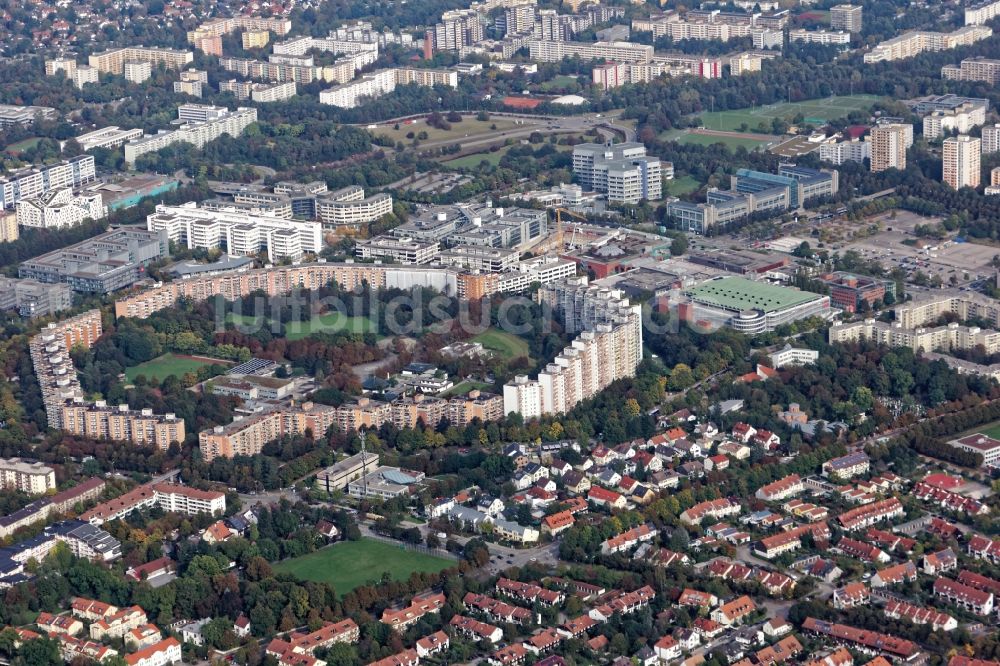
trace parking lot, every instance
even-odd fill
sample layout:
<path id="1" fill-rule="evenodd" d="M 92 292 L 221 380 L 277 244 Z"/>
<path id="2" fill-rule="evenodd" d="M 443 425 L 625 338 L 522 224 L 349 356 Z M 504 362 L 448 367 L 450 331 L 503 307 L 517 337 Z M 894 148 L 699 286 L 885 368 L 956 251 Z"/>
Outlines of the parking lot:
<path id="1" fill-rule="evenodd" d="M 870 237 L 847 243 L 837 248 L 841 252 L 854 249 L 869 259 L 876 259 L 889 270 L 898 267 L 904 269 L 910 277 L 919 271 L 931 278 L 937 275 L 945 285 L 955 284 L 961 285 L 991 276 L 995 273 L 992 263 L 994 256 L 1000 254 L 1000 248 L 972 243 L 958 243 L 951 240 L 939 241 L 925 240 L 923 249 L 903 243 L 907 240 L 914 240 L 913 228 L 921 224 L 937 224 L 937 218 L 928 218 L 904 211 L 897 211 L 896 217 L 892 218 L 887 214 L 871 220 L 880 222 L 884 230 Z"/>

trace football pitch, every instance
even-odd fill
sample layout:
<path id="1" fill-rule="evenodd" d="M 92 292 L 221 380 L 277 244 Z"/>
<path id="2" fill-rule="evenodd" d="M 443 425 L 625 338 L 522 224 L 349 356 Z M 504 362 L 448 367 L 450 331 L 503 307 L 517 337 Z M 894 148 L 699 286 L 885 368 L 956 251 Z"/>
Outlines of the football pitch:
<path id="1" fill-rule="evenodd" d="M 835 119 L 846 117 L 851 111 L 870 109 L 878 97 L 874 95 L 853 95 L 851 96 L 835 96 L 827 98 L 788 103 L 786 102 L 734 110 L 702 113 L 700 119 L 703 126 L 707 129 L 729 131 L 739 131 L 744 123 L 749 131 L 755 131 L 762 122 L 770 133 L 770 123 L 775 118 L 780 118 L 790 123 L 794 117 L 801 113 L 806 123 L 822 124 Z"/>

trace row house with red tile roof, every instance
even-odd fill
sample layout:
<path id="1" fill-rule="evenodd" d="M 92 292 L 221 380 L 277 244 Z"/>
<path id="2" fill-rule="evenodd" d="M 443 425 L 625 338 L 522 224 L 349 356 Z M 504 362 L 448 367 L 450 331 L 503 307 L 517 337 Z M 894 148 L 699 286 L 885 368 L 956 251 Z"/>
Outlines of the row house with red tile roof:
<path id="1" fill-rule="evenodd" d="M 806 662 L 805 666 L 853 666 L 854 662 L 853 656 L 847 648 L 839 647 L 833 652 L 827 655 Z"/>
<path id="2" fill-rule="evenodd" d="M 871 578 L 871 586 L 874 588 L 880 588 L 907 582 L 915 582 L 917 579 L 917 567 L 912 561 L 907 561 L 902 563 L 887 567 L 877 571 Z"/>
<path id="3" fill-rule="evenodd" d="M 967 547 L 968 554 L 974 558 L 986 560 L 994 564 L 1000 563 L 1000 540 L 994 540 L 981 535 L 973 535 L 969 540 Z"/>
<path id="4" fill-rule="evenodd" d="M 597 621 L 587 615 L 582 615 L 575 618 L 568 620 L 557 629 L 561 634 L 567 638 L 579 638 L 587 634 L 591 629 L 599 624 Z"/>
<path id="5" fill-rule="evenodd" d="M 103 640 L 109 638 L 122 638 L 130 631 L 140 626 L 148 624 L 148 619 L 144 610 L 138 604 L 90 624 L 90 637 L 95 640 Z"/>
<path id="6" fill-rule="evenodd" d="M 492 653 L 487 659 L 488 663 L 494 666 L 517 666 L 525 662 L 531 653 L 522 643 L 514 643 Z"/>
<path id="7" fill-rule="evenodd" d="M 842 537 L 835 547 L 848 556 L 868 562 L 875 563 L 888 563 L 891 559 L 889 555 L 876 546 L 846 537 Z"/>
<path id="8" fill-rule="evenodd" d="M 660 638 L 653 646 L 653 651 L 657 659 L 661 662 L 667 662 L 678 659 L 682 656 L 682 648 L 679 642 L 671 635 L 667 635 Z"/>
<path id="9" fill-rule="evenodd" d="M 906 619 L 915 624 L 930 624 L 933 630 L 951 631 L 957 628 L 958 624 L 956 619 L 950 615 L 933 609 L 920 607 L 901 600 L 889 599 L 883 608 L 884 614 L 893 619 Z"/>
<path id="10" fill-rule="evenodd" d="M 498 593 L 514 598 L 529 604 L 539 603 L 546 606 L 561 605 L 565 600 L 565 594 L 560 591 L 546 589 L 536 584 L 530 583 L 525 583 L 501 577 L 496 584 L 495 588 Z"/>
<path id="11" fill-rule="evenodd" d="M 658 548 L 648 558 L 652 563 L 658 566 L 668 567 L 675 564 L 682 565 L 689 565 L 692 561 L 690 557 L 684 553 L 679 553 L 666 548 Z"/>
<path id="12" fill-rule="evenodd" d="M 389 625 L 398 631 L 403 632 L 406 628 L 420 620 L 426 614 L 439 612 L 446 602 L 446 596 L 442 593 L 430 592 L 413 597 L 409 606 L 401 609 L 387 609 L 383 611 L 381 622 Z"/>
<path id="13" fill-rule="evenodd" d="M 646 523 L 626 531 L 603 542 L 601 546 L 601 554 L 608 555 L 623 552 L 629 550 L 638 545 L 645 542 L 651 541 L 656 538 L 657 531 L 652 524 Z"/>
<path id="14" fill-rule="evenodd" d="M 877 653 L 887 654 L 896 659 L 907 661 L 913 661 L 919 654 L 919 649 L 917 645 L 910 641 L 894 636 L 841 624 L 828 622 L 811 617 L 807 617 L 802 626 L 803 630 L 825 636 L 837 641 L 851 644 L 866 651 Z"/>
<path id="15" fill-rule="evenodd" d="M 337 643 L 353 643 L 358 641 L 360 634 L 359 626 L 351 619 L 346 619 L 338 622 L 327 622 L 315 631 L 305 633 L 301 632 L 293 632 L 285 639 L 273 639 L 267 648 L 270 652 L 272 643 L 274 644 L 276 656 L 289 651 L 298 654 L 306 654 L 311 655 L 317 648 L 327 648 Z"/>
<path id="16" fill-rule="evenodd" d="M 114 614 L 119 611 L 118 607 L 96 600 L 80 597 L 74 597 L 71 601 L 71 612 L 76 616 L 82 619 L 93 621 L 99 620 Z"/>
<path id="17" fill-rule="evenodd" d="M 858 582 L 852 582 L 834 590 L 832 597 L 832 604 L 836 609 L 841 610 L 870 604 L 871 598 L 871 591 L 865 584 Z"/>
<path id="18" fill-rule="evenodd" d="M 485 595 L 468 592 L 463 599 L 465 607 L 481 612 L 493 621 L 521 624 L 527 624 L 539 621 L 539 617 L 529 609 L 512 605 Z"/>
<path id="19" fill-rule="evenodd" d="M 69 634 L 50 634 L 50 638 L 54 638 L 58 643 L 61 657 L 68 663 L 81 658 L 87 662 L 95 662 L 100 663 L 120 653 L 115 650 L 98 642 L 80 639 L 70 635 Z"/>
<path id="20" fill-rule="evenodd" d="M 958 655 L 951 657 L 947 666 L 1000 666 L 1000 661 L 995 661 L 973 658 L 962 655 Z"/>
<path id="21" fill-rule="evenodd" d="M 824 522 L 807 525 L 799 525 L 780 533 L 763 538 L 755 543 L 753 549 L 755 554 L 766 559 L 771 559 L 784 553 L 799 549 L 802 545 L 802 539 L 809 533 L 817 541 L 822 541 L 830 538 L 830 531 L 828 525 Z"/>
<path id="22" fill-rule="evenodd" d="M 574 516 L 569 510 L 564 510 L 547 516 L 542 519 L 542 532 L 555 536 L 567 530 L 574 525 L 576 521 Z"/>
<path id="23" fill-rule="evenodd" d="M 553 650 L 565 639 L 556 629 L 551 628 L 547 628 L 539 631 L 523 642 L 525 648 L 537 655 Z"/>
<path id="24" fill-rule="evenodd" d="M 921 560 L 923 573 L 930 575 L 938 575 L 956 569 L 958 564 L 958 558 L 954 551 L 950 548 L 946 548 L 936 552 L 927 554 Z"/>
<path id="25" fill-rule="evenodd" d="M 959 582 L 973 588 L 992 593 L 995 598 L 1000 598 L 1000 582 L 992 578 L 967 570 L 962 570 L 959 574 L 957 578 Z"/>
<path id="26" fill-rule="evenodd" d="M 420 658 L 415 649 L 411 648 L 397 654 L 389 656 L 375 662 L 371 662 L 368 666 L 419 666 Z"/>
<path id="27" fill-rule="evenodd" d="M 759 499 L 766 501 L 781 501 L 795 496 L 804 492 L 805 487 L 801 478 L 798 474 L 792 474 L 783 478 L 763 486 L 756 491 L 755 496 Z"/>
<path id="28" fill-rule="evenodd" d="M 451 619 L 449 624 L 455 631 L 476 641 L 483 640 L 489 640 L 491 643 L 498 644 L 503 637 L 503 633 L 502 629 L 496 626 L 476 620 L 473 618 L 456 614 Z"/>
<path id="29" fill-rule="evenodd" d="M 839 515 L 837 520 L 845 530 L 853 530 L 867 528 L 879 522 L 903 516 L 905 512 L 902 503 L 895 497 L 855 508 Z"/>
<path id="30" fill-rule="evenodd" d="M 865 540 L 889 551 L 895 551 L 902 554 L 911 553 L 916 544 L 916 540 L 901 536 L 894 533 L 874 528 L 869 528 L 865 535 Z"/>
<path id="31" fill-rule="evenodd" d="M 710 608 L 719 604 L 719 600 L 717 596 L 708 592 L 697 590 L 690 588 L 685 588 L 678 599 L 677 604 L 683 606 L 692 606 L 700 608 Z"/>
<path id="32" fill-rule="evenodd" d="M 598 506 L 602 506 L 617 509 L 624 509 L 627 505 L 627 501 L 625 497 L 619 493 L 599 486 L 591 486 L 587 496 L 588 500 Z"/>
<path id="33" fill-rule="evenodd" d="M 793 516 L 801 518 L 809 522 L 814 522 L 825 521 L 829 516 L 829 508 L 795 499 L 784 504 L 782 508 L 785 512 Z"/>
<path id="34" fill-rule="evenodd" d="M 613 591 L 598 600 L 598 604 L 588 614 L 591 618 L 600 622 L 605 622 L 617 614 L 630 614 L 648 605 L 655 597 L 655 592 L 652 587 L 648 585 L 631 592 Z"/>
<path id="35" fill-rule="evenodd" d="M 978 615 L 987 616 L 994 610 L 994 595 L 990 592 L 977 589 L 951 579 L 940 577 L 935 580 L 933 588 L 934 594 L 952 604 Z"/>
<path id="36" fill-rule="evenodd" d="M 767 646 L 757 651 L 754 655 L 755 662 L 760 666 L 770 666 L 774 664 L 781 664 L 799 655 L 802 651 L 803 647 L 797 638 L 791 634 L 781 639 L 771 646 Z"/>
<path id="37" fill-rule="evenodd" d="M 448 650 L 450 646 L 450 637 L 443 631 L 438 631 L 416 640 L 415 647 L 418 656 L 422 658 Z"/>
<path id="38" fill-rule="evenodd" d="M 684 511 L 680 515 L 680 520 L 686 524 L 695 525 L 699 525 L 704 518 L 711 518 L 717 520 L 733 515 L 738 515 L 742 510 L 742 505 L 737 501 L 727 498 L 720 498 L 720 499 L 705 501 L 697 504 Z"/>
<path id="39" fill-rule="evenodd" d="M 977 500 L 932 485 L 924 482 L 918 482 L 913 489 L 913 495 L 919 499 L 935 505 L 947 510 L 973 516 L 989 514 L 989 507 Z"/>
<path id="40" fill-rule="evenodd" d="M 83 623 L 78 619 L 69 615 L 57 615 L 44 611 L 39 613 L 34 623 L 43 631 L 51 635 L 65 635 L 74 636 L 82 632 L 84 628 Z"/>
<path id="41" fill-rule="evenodd" d="M 932 517 L 930 521 L 924 526 L 924 530 L 930 534 L 940 536 L 945 539 L 950 538 L 957 538 L 961 536 L 961 530 L 955 525 L 939 517 Z"/>
<path id="42" fill-rule="evenodd" d="M 709 566 L 707 570 L 709 575 L 727 580 L 744 581 L 753 581 L 758 583 L 771 595 L 779 595 L 794 588 L 796 582 L 784 574 L 766 570 L 760 567 L 750 567 L 725 558 L 716 558 Z"/>

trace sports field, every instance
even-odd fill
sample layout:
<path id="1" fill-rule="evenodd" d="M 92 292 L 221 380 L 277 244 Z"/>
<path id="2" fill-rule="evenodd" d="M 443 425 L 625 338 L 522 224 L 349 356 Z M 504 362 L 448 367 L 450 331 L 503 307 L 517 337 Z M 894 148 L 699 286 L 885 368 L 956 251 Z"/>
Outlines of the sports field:
<path id="1" fill-rule="evenodd" d="M 289 573 L 300 579 L 329 583 L 340 596 L 368 582 L 378 582 L 387 571 L 394 580 L 405 580 L 414 572 L 433 573 L 458 565 L 454 561 L 403 548 L 379 541 L 364 538 L 358 541 L 344 541 L 303 556 L 278 563 L 273 568 L 280 573 Z"/>
<path id="2" fill-rule="evenodd" d="M 789 103 L 782 103 L 727 111 L 707 112 L 700 114 L 701 125 L 707 129 L 737 131 L 745 123 L 750 131 L 755 131 L 761 123 L 768 127 L 774 118 L 781 118 L 790 123 L 795 116 L 801 112 L 806 123 L 821 124 L 834 119 L 846 117 L 853 110 L 868 110 L 879 97 L 872 95 L 854 95 L 852 96 L 836 96 L 828 98 Z"/>
<path id="3" fill-rule="evenodd" d="M 523 356 L 530 357 L 530 352 L 527 341 L 513 334 L 493 328 L 490 328 L 472 339 L 473 342 L 479 342 L 486 348 L 497 352 L 507 360 Z"/>
<path id="4" fill-rule="evenodd" d="M 440 397 L 447 397 L 462 396 L 467 394 L 473 390 L 481 390 L 489 388 L 490 385 L 482 382 L 478 382 L 470 380 L 466 380 L 457 384 L 447 391 L 441 394 Z"/>
<path id="5" fill-rule="evenodd" d="M 228 366 L 233 364 L 229 361 L 205 357 L 178 355 L 171 353 L 165 353 L 159 357 L 138 365 L 130 367 L 125 369 L 126 379 L 131 382 L 140 374 L 149 379 L 160 381 L 169 376 L 174 375 L 179 377 L 189 372 L 196 372 L 200 367 L 216 364 Z"/>
<path id="6" fill-rule="evenodd" d="M 285 337 L 289 340 L 299 340 L 315 333 L 337 333 L 341 332 L 362 334 L 367 333 L 377 333 L 377 326 L 372 320 L 366 317 L 344 315 L 338 312 L 334 312 L 316 316 L 306 322 L 292 322 L 285 324 Z"/>
<path id="7" fill-rule="evenodd" d="M 1000 440 L 1000 422 L 994 422 L 994 423 L 981 427 L 973 429 L 966 434 L 983 434 L 991 438 Z"/>
<path id="8" fill-rule="evenodd" d="M 676 140 L 682 144 L 691 144 L 705 146 L 721 143 L 731 150 L 735 150 L 740 147 L 742 147 L 749 151 L 751 151 L 769 142 L 768 141 L 740 135 L 722 135 L 716 134 L 710 135 L 702 134 L 697 131 L 692 131 L 681 134 Z"/>

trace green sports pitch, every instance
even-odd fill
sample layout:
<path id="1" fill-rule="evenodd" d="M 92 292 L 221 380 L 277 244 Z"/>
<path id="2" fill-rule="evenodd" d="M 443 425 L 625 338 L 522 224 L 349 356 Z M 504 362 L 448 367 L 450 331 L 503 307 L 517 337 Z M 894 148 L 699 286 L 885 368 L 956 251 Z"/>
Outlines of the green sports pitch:
<path id="1" fill-rule="evenodd" d="M 740 131 L 742 125 L 746 123 L 747 131 L 756 131 L 762 122 L 770 133 L 770 122 L 775 118 L 781 118 L 788 122 L 801 113 L 806 123 L 822 124 L 832 120 L 845 117 L 852 111 L 870 109 L 879 97 L 872 95 L 851 95 L 809 100 L 800 102 L 786 102 L 726 111 L 700 113 L 701 124 L 707 129 L 730 131 Z"/>

